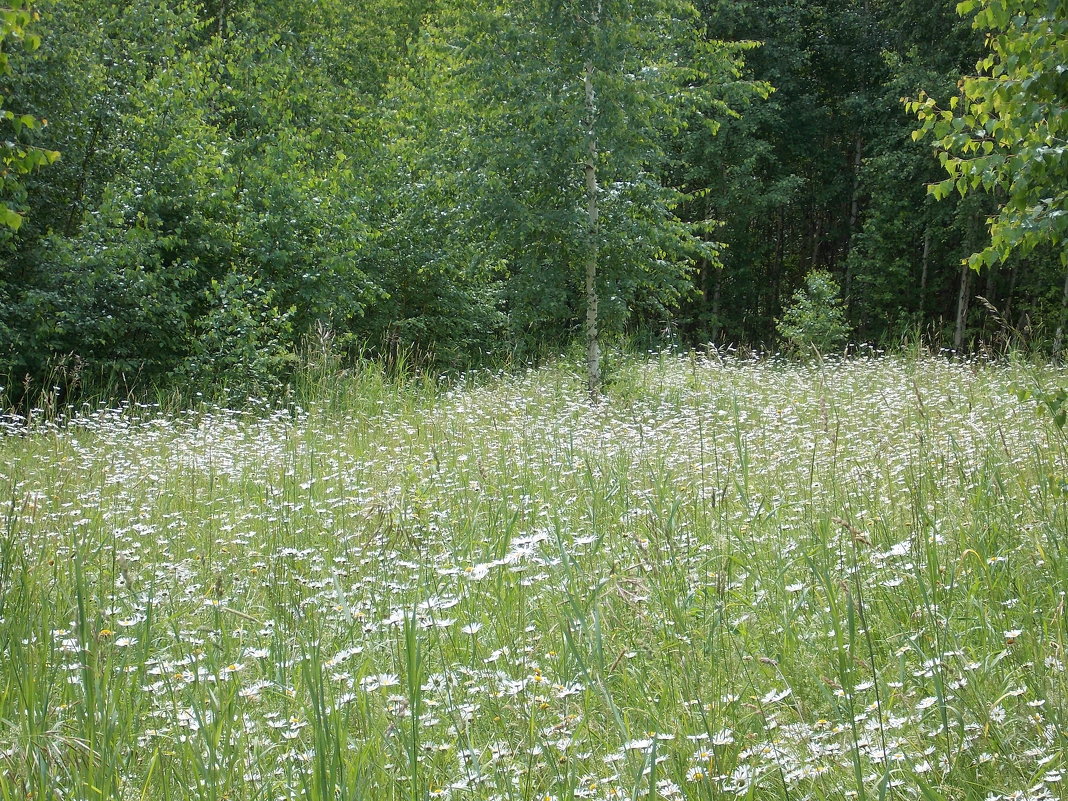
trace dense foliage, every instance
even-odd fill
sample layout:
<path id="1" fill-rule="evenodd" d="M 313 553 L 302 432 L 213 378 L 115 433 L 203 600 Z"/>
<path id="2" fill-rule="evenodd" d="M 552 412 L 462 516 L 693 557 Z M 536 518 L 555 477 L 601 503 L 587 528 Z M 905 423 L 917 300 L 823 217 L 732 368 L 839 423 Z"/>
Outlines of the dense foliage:
<path id="1" fill-rule="evenodd" d="M 1065 105 L 1068 76 L 1068 3 L 1063 0 L 1019 0 L 985 4 L 975 17 L 974 26 L 989 31 L 990 54 L 977 64 L 980 74 L 962 79 L 960 95 L 950 98 L 950 112 L 939 109 L 933 99 L 925 96 L 911 105 L 924 125 L 915 135 L 934 134 L 949 178 L 930 187 L 937 198 L 956 189 L 962 196 L 975 189 L 1000 190 L 997 214 L 990 219 L 991 244 L 970 259 L 977 268 L 1006 260 L 1016 248 L 1027 252 L 1047 242 L 1060 250 L 1062 261 L 1068 265 L 1068 154 L 1068 110 Z M 960 10 L 972 10 L 981 4 L 975 0 L 960 3 Z"/>
<path id="2" fill-rule="evenodd" d="M 0 123 L 10 129 L 6 132 L 9 138 L 0 143 L 0 227 L 17 230 L 21 225 L 23 217 L 8 201 L 10 197 L 17 201 L 22 200 L 23 190 L 19 177 L 37 168 L 54 162 L 60 156 L 57 152 L 27 144 L 23 141 L 22 132 L 35 130 L 48 123 L 28 114 L 20 114 L 10 108 L 5 108 L 0 95 Z M 0 7 L 0 75 L 11 75 L 10 57 L 3 47 L 8 42 L 18 42 L 28 51 L 36 50 L 40 45 L 40 38 L 29 30 L 34 17 L 24 0 L 13 0 L 9 5 Z"/>
<path id="3" fill-rule="evenodd" d="M 1007 342 L 1049 343 L 1063 314 L 1063 163 L 1063 2 L 1024 2 L 1004 20 L 990 3 L 963 3 L 961 17 L 951 2 L 867 0 L 546 0 L 538 2 L 347 0 L 39 0 L 32 10 L 20 2 L 4 6 L 0 42 L 0 114 L 4 128 L 0 250 L 0 382 L 10 402 L 50 387 L 183 385 L 268 393 L 288 376 L 303 350 L 328 340 L 336 350 L 459 368 L 556 352 L 589 331 L 591 304 L 596 338 L 625 338 L 647 345 L 716 342 L 778 347 L 776 324 L 806 275 L 826 270 L 842 288 L 846 326 L 861 340 L 890 343 L 917 336 L 963 349 Z M 964 81 L 962 115 L 929 119 L 955 181 L 992 189 L 935 203 L 924 188 L 946 176 L 930 143 L 912 140 L 916 122 L 899 99 L 924 97 L 924 114 L 952 104 L 959 80 L 980 62 L 982 76 Z M 972 116 L 990 136 L 940 129 Z M 960 261 L 981 254 L 978 276 Z M 966 159 L 972 141 L 982 159 Z"/>
<path id="4" fill-rule="evenodd" d="M 821 270 L 815 270 L 806 277 L 803 287 L 797 290 L 776 326 L 778 332 L 786 346 L 795 353 L 819 356 L 841 350 L 848 340 L 850 332 L 840 297 L 840 289 L 830 274 Z"/>

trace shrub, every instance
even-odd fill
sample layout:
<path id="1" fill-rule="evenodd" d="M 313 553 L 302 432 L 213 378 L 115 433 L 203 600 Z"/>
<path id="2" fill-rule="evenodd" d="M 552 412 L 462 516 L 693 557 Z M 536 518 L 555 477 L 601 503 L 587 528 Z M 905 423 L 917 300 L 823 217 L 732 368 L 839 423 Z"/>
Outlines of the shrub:
<path id="1" fill-rule="evenodd" d="M 264 288 L 259 280 L 232 270 L 220 280 L 212 282 L 204 296 L 209 310 L 194 323 L 193 351 L 177 372 L 177 377 L 209 390 L 224 388 L 234 395 L 254 395 L 277 391 L 287 378 L 296 361 L 291 318 L 294 310 L 277 308 L 274 290 Z"/>
<path id="2" fill-rule="evenodd" d="M 788 351 L 796 355 L 810 355 L 814 353 L 826 353 L 841 349 L 846 343 L 851 333 L 851 328 L 847 322 L 838 284 L 829 272 L 815 269 L 806 276 L 804 286 L 795 292 L 790 304 L 776 324 L 776 328 Z"/>

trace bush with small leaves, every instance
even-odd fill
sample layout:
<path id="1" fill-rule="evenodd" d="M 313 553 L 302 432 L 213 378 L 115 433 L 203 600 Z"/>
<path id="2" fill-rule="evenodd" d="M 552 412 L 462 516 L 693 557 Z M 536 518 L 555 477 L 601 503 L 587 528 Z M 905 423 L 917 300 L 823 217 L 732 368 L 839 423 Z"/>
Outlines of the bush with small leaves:
<path id="1" fill-rule="evenodd" d="M 294 337 L 291 322 L 294 310 L 278 308 L 274 290 L 265 288 L 260 280 L 235 270 L 228 273 L 220 280 L 213 280 L 204 295 L 209 310 L 194 323 L 193 351 L 176 372 L 176 376 L 213 391 L 226 390 L 231 396 L 240 397 L 270 394 L 279 390 L 296 364 Z"/>
<path id="2" fill-rule="evenodd" d="M 805 356 L 839 350 L 846 344 L 851 333 L 851 328 L 847 322 L 838 284 L 829 272 L 815 269 L 806 276 L 804 286 L 796 291 L 789 306 L 777 322 L 776 328 L 788 351 L 794 355 Z"/>

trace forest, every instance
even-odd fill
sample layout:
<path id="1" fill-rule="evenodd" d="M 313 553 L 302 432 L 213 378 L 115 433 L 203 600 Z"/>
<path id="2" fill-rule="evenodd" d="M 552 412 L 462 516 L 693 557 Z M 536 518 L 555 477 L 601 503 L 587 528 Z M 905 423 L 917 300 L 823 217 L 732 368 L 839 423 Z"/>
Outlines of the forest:
<path id="1" fill-rule="evenodd" d="M 129 392 L 164 385 L 271 393 L 315 349 L 449 370 L 532 362 L 573 347 L 594 365 L 602 348 L 742 347 L 771 352 L 796 346 L 893 348 L 912 343 L 969 354 L 1019 348 L 1060 352 L 1067 306 L 1065 231 L 1068 14 L 1064 0 L 696 0 L 43 0 L 6 2 L 0 32 L 0 381 L 9 404 L 54 388 L 72 397 L 100 386 Z"/>

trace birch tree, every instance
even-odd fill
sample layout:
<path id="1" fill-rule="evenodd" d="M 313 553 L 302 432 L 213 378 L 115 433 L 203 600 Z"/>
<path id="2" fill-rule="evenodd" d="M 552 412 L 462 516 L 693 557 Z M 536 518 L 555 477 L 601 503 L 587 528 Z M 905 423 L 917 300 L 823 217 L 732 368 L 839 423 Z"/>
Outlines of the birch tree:
<path id="1" fill-rule="evenodd" d="M 465 5 L 444 16 L 438 35 L 455 86 L 475 112 L 468 121 L 467 189 L 485 240 L 493 242 L 500 267 L 502 296 L 516 329 L 551 335 L 582 334 L 589 394 L 596 398 L 602 390 L 601 347 L 605 330 L 619 330 L 638 314 L 669 316 L 671 307 L 690 286 L 688 272 L 698 257 L 717 263 L 718 246 L 701 235 L 709 225 L 683 223 L 674 211 L 685 195 L 662 182 L 668 139 L 690 124 L 715 126 L 710 115 L 726 113 L 722 90 L 726 84 L 740 85 L 741 52 L 749 45 L 717 43 L 704 37 L 696 10 L 683 0 L 514 0 L 503 3 Z M 768 92 L 763 84 L 744 84 L 752 93 Z"/>

